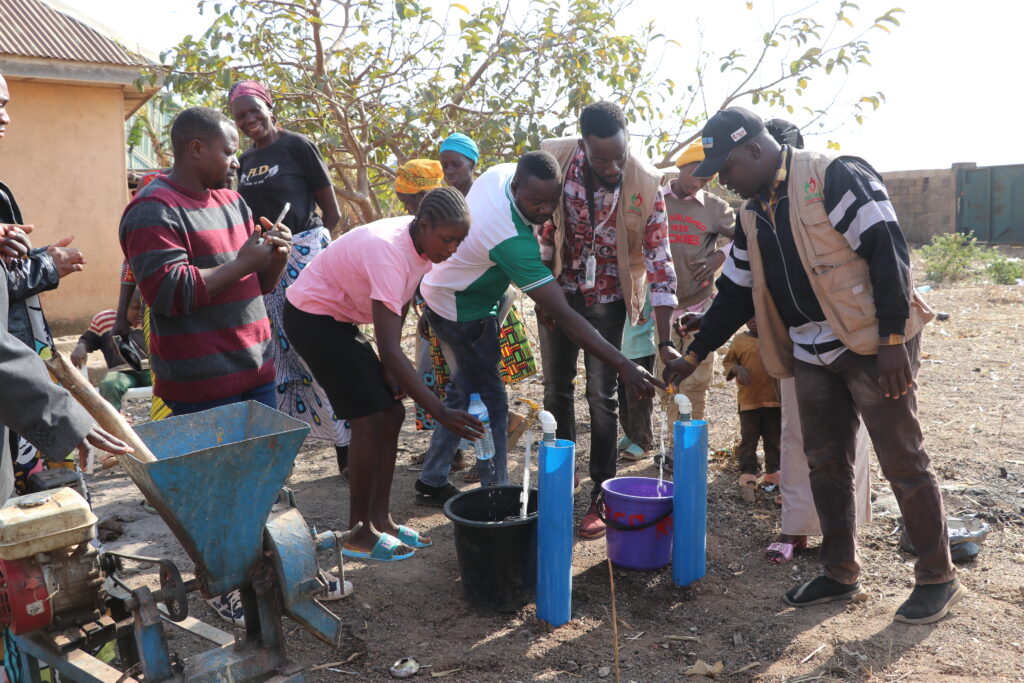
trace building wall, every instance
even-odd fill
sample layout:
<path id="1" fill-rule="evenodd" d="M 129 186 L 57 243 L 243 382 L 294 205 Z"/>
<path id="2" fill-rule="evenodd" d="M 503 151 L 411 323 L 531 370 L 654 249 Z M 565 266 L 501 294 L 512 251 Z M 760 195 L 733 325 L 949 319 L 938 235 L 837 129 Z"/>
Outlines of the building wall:
<path id="1" fill-rule="evenodd" d="M 928 243 L 934 235 L 956 231 L 956 174 L 954 169 L 936 169 L 889 172 L 883 173 L 883 178 L 900 224 L 908 242 L 919 245 Z"/>
<path id="2" fill-rule="evenodd" d="M 0 178 L 12 188 L 27 223 L 36 225 L 31 237 L 34 246 L 43 246 L 69 234 L 87 259 L 84 271 L 66 276 L 58 289 L 43 295 L 44 309 L 55 335 L 83 332 L 91 316 L 99 310 L 116 307 L 122 256 L 117 235 L 119 219 L 128 198 L 126 179 L 123 91 L 118 87 L 96 87 L 7 78 L 12 98 L 8 109 L 13 121 L 0 145 Z"/>

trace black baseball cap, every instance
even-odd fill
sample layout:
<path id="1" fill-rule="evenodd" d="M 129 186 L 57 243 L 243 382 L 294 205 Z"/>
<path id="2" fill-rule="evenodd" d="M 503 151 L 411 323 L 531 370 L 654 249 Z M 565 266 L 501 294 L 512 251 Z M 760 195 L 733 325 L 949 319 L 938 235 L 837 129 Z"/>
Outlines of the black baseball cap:
<path id="1" fill-rule="evenodd" d="M 732 107 L 718 112 L 709 119 L 702 131 L 702 143 L 705 158 L 693 172 L 693 176 L 700 178 L 711 178 L 720 171 L 732 150 L 750 140 L 765 128 L 763 121 L 757 114 L 740 107 Z"/>

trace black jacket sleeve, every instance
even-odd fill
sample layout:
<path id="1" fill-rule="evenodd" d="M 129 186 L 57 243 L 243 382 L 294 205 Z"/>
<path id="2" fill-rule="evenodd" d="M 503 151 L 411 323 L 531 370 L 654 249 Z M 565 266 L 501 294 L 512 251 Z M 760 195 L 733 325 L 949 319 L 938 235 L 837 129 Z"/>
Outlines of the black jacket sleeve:
<path id="1" fill-rule="evenodd" d="M 59 277 L 55 263 L 44 247 L 31 250 L 28 260 L 14 262 L 10 268 L 5 268 L 7 283 L 8 296 L 11 303 L 21 301 L 39 293 L 56 289 L 59 283 Z"/>
<path id="2" fill-rule="evenodd" d="M 832 162 L 826 170 L 824 192 L 825 204 L 833 227 L 843 235 L 855 252 L 867 261 L 872 285 L 880 336 L 886 337 L 892 334 L 903 334 L 908 317 L 911 297 L 909 250 L 881 177 L 868 163 L 855 157 L 840 157 Z"/>

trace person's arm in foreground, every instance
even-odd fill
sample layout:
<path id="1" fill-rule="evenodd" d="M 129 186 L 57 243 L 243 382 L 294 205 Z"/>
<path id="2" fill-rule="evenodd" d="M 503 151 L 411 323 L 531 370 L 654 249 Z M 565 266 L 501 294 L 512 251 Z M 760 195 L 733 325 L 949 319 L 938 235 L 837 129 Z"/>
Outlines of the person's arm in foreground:
<path id="1" fill-rule="evenodd" d="M 653 398 L 655 387 L 664 388 L 664 385 L 645 370 L 626 358 L 621 352 L 608 342 L 580 315 L 570 307 L 560 286 L 553 280 L 525 293 L 578 345 L 615 369 L 620 378 L 632 394 L 640 398 Z"/>
<path id="2" fill-rule="evenodd" d="M 452 409 L 444 405 L 433 392 L 424 383 L 402 350 L 401 345 L 401 336 L 405 317 L 397 315 L 381 301 L 373 300 L 372 310 L 375 338 L 387 379 L 391 380 L 451 432 L 467 439 L 474 440 L 482 436 L 484 430 L 481 422 L 466 412 Z"/>
<path id="3" fill-rule="evenodd" d="M 0 384 L 6 388 L 0 395 L 0 422 L 17 432 L 35 446 L 48 460 L 61 461 L 74 449 L 78 449 L 81 466 L 85 467 L 89 444 L 110 453 L 119 454 L 132 452 L 130 447 L 95 424 L 83 408 L 77 405 L 69 393 L 52 382 L 41 359 L 26 345 L 4 329 L 0 329 Z"/>

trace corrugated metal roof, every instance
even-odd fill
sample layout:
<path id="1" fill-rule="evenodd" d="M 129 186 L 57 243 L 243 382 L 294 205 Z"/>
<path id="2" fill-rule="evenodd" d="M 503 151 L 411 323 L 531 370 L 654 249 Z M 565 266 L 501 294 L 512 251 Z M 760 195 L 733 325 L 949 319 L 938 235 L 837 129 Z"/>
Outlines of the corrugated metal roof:
<path id="1" fill-rule="evenodd" d="M 118 65 L 138 65 L 140 61 L 116 42 L 83 23 L 52 8 L 39 0 L 0 0 L 0 54 L 78 62 Z"/>

